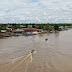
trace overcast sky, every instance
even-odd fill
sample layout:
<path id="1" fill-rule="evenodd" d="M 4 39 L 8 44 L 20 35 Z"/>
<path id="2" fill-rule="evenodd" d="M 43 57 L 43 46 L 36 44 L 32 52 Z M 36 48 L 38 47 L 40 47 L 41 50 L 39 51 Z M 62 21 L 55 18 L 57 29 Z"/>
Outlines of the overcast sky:
<path id="1" fill-rule="evenodd" d="M 0 23 L 72 23 L 72 0 L 0 0 Z"/>

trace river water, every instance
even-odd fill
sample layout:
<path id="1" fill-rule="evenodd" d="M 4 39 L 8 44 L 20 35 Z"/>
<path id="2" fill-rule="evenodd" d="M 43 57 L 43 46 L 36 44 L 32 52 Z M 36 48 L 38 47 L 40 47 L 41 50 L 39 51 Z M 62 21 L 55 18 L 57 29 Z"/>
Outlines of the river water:
<path id="1" fill-rule="evenodd" d="M 49 33 L 37 35 L 31 36 L 26 36 L 10 37 L 2 39 L 0 39 L 0 65 L 1 63 L 0 68 L 0 72 L 72 72 L 72 37 L 71 39 L 72 35 L 72 29 L 64 31 L 60 31 L 59 33 Z M 34 50 L 38 52 L 36 54 L 32 56 L 32 60 L 31 62 L 31 58 L 28 57 L 27 59 L 28 54 L 32 51 L 30 50 Z M 21 60 L 17 58 L 20 58 L 22 56 L 26 56 L 23 58 L 21 58 Z M 11 62 L 13 62 L 16 58 L 17 59 L 12 65 Z M 48 38 L 48 41 L 45 41 L 46 38 Z M 25 62 L 24 60 L 25 58 Z M 22 59 L 22 63 L 21 61 Z M 16 65 L 18 66 L 15 66 Z"/>

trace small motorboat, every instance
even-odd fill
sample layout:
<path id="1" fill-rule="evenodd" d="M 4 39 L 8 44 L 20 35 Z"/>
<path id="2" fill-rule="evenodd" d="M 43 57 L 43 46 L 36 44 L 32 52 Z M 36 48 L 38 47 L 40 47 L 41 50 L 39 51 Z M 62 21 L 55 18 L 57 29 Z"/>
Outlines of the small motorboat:
<path id="1" fill-rule="evenodd" d="M 32 50 L 31 53 L 32 53 L 36 50 Z"/>
<path id="2" fill-rule="evenodd" d="M 47 39 L 46 37 L 45 41 L 49 40 Z"/>

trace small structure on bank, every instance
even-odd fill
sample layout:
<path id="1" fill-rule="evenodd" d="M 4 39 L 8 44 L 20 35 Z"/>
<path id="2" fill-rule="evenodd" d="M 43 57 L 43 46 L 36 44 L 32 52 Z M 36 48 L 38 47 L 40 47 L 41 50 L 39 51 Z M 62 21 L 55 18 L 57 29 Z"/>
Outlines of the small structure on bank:
<path id="1" fill-rule="evenodd" d="M 12 30 L 12 32 L 14 36 L 23 35 L 24 34 L 24 30 L 22 29 L 14 29 L 16 30 Z"/>
<path id="2" fill-rule="evenodd" d="M 34 35 L 38 34 L 38 32 L 39 30 L 35 28 L 24 28 L 24 35 Z"/>
<path id="3" fill-rule="evenodd" d="M 9 35 L 7 31 L 8 30 L 1 30 L 0 37 L 9 37 Z"/>

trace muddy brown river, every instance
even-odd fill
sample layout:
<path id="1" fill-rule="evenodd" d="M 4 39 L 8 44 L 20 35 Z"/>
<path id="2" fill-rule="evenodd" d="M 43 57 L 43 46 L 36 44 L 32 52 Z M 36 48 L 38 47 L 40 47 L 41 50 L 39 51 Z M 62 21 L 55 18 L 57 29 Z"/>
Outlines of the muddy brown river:
<path id="1" fill-rule="evenodd" d="M 37 35 L 31 36 L 25 36 L 11 37 L 0 39 L 0 72 L 72 72 L 72 29 L 64 31 L 60 31 L 59 33 L 49 33 Z M 33 50 L 34 50 L 38 53 L 32 54 L 29 53 Z M 45 41 L 46 38 L 48 38 L 48 41 Z"/>

